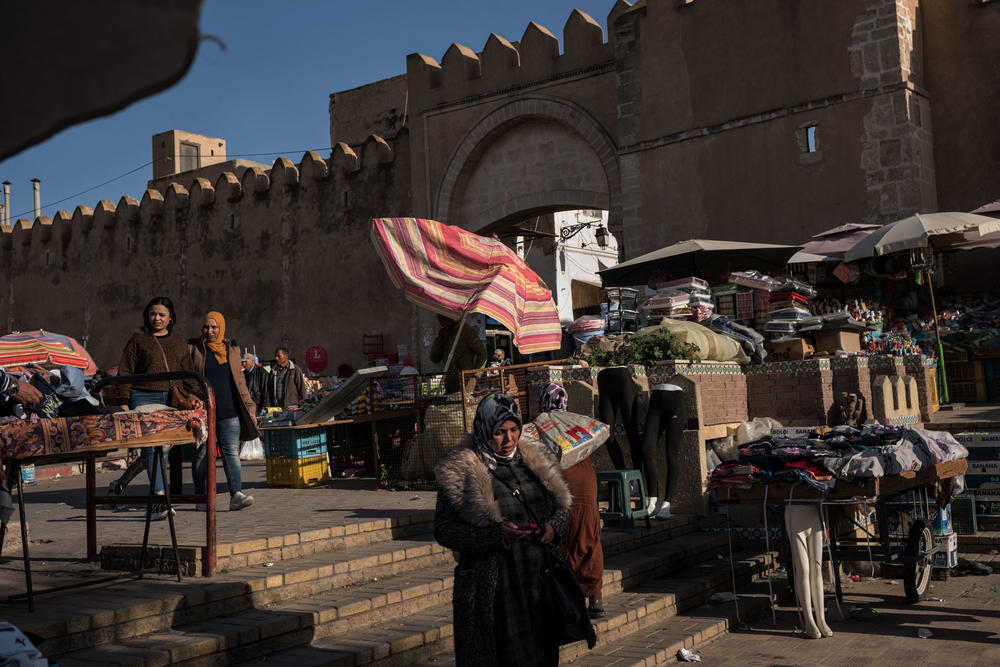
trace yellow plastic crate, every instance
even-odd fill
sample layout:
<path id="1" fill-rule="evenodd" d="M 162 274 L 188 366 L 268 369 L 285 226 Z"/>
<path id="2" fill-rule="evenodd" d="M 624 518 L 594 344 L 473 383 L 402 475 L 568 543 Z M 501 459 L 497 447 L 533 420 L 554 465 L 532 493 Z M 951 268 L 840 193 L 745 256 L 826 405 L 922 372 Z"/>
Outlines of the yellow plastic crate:
<path id="1" fill-rule="evenodd" d="M 286 458 L 282 457 L 270 458 L 266 460 L 267 483 L 269 487 L 305 488 L 320 485 L 329 482 L 328 465 L 326 456 L 313 457 L 300 459 Z"/>

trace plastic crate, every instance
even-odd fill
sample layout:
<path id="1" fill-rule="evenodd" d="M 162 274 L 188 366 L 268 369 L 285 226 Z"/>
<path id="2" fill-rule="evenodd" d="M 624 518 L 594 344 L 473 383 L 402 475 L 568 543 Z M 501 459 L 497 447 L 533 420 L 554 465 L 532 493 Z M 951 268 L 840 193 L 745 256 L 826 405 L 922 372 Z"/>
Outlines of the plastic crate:
<path id="1" fill-rule="evenodd" d="M 321 456 L 325 456 L 327 437 L 325 426 L 317 426 L 313 428 L 291 429 L 262 429 L 266 458 L 284 458 L 301 459 Z"/>
<path id="2" fill-rule="evenodd" d="M 1000 379 L 995 379 L 993 380 L 987 380 L 986 385 L 987 400 L 991 402 L 1000 402 Z"/>
<path id="3" fill-rule="evenodd" d="M 977 381 L 953 381 L 948 374 L 948 389 L 949 399 L 953 402 L 985 402 L 987 399 L 987 385 L 985 380 Z M 945 368 L 950 374 L 950 366 Z"/>
<path id="4" fill-rule="evenodd" d="M 716 310 L 718 314 L 730 317 L 736 317 L 736 294 L 724 294 L 715 296 L 716 306 Z"/>
<path id="5" fill-rule="evenodd" d="M 946 365 L 947 376 L 949 380 L 962 381 L 982 381 L 986 379 L 984 363 L 980 360 L 975 361 L 959 362 L 950 363 Z"/>
<path id="6" fill-rule="evenodd" d="M 324 455 L 315 457 L 301 459 L 285 458 L 267 458 L 266 463 L 267 483 L 269 487 L 306 488 L 324 484 L 329 481 L 328 463 L 324 448 Z"/>
<path id="7" fill-rule="evenodd" d="M 966 494 L 960 494 L 955 497 L 951 503 L 952 509 L 952 524 L 955 533 L 961 535 L 976 534 L 978 528 L 977 523 L 976 505 L 974 496 Z"/>
<path id="8" fill-rule="evenodd" d="M 736 297 L 736 314 L 738 319 L 751 319 L 754 315 L 754 297 L 753 292 L 737 292 Z"/>

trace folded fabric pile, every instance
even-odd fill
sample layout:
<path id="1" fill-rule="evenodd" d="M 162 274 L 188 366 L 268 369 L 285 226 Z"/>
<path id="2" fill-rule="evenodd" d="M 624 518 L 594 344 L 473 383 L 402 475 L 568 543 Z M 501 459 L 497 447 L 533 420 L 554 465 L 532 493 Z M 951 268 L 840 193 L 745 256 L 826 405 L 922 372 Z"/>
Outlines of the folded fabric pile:
<path id="1" fill-rule="evenodd" d="M 738 461 L 721 463 L 710 475 L 709 487 L 736 486 L 744 489 L 758 483 L 779 482 L 791 483 L 804 482 L 825 493 L 830 491 L 838 480 L 863 486 L 868 480 L 909 471 L 918 471 L 931 466 L 968 457 L 968 450 L 948 432 L 874 425 L 859 429 L 847 426 L 839 426 L 810 434 L 810 438 L 774 438 L 767 436 L 739 447 Z"/>

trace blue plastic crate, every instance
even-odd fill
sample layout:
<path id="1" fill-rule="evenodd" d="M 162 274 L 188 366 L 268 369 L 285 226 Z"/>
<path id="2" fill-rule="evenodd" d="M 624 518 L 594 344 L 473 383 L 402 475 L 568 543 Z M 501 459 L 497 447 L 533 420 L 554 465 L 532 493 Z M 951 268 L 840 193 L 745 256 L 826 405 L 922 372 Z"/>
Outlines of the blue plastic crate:
<path id="1" fill-rule="evenodd" d="M 262 429 L 266 458 L 284 458 L 301 459 L 326 455 L 326 444 L 327 440 L 326 427 L 322 426 L 312 428 L 290 429 Z"/>

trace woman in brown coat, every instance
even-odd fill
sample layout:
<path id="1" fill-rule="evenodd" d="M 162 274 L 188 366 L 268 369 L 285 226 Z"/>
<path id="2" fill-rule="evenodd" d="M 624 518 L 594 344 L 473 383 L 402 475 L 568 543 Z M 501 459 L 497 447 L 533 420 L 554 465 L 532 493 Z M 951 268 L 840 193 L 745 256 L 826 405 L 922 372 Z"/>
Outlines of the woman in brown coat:
<path id="1" fill-rule="evenodd" d="M 119 365 L 118 375 L 134 375 L 193 369 L 187 349 L 181 336 L 173 331 L 176 321 L 174 306 L 170 298 L 160 296 L 152 298 L 143 311 L 143 326 L 132 335 L 125 347 Z M 114 387 L 111 393 L 114 405 L 127 405 L 132 409 L 145 405 L 166 405 L 169 401 L 170 381 L 140 381 L 133 384 L 121 384 Z M 143 461 L 156 495 L 163 495 L 164 491 L 161 474 L 153 476 L 152 467 L 155 448 L 148 447 L 143 449 Z M 140 466 L 130 467 L 131 474 L 127 473 L 113 483 L 109 490 L 112 495 L 120 495 L 129 481 L 142 470 Z M 179 383 L 187 393 L 200 398 L 202 391 L 201 385 L 193 380 L 187 379 Z M 154 520 L 164 519 L 167 515 L 166 506 L 161 504 L 153 507 L 152 516 Z M 180 472 L 179 448 L 171 451 L 170 465 L 177 466 L 174 472 Z M 174 475 L 171 475 L 171 490 L 175 488 Z M 179 488 L 182 479 L 177 473 L 176 482 Z M 196 407 L 200 407 L 200 399 L 196 399 Z"/>
<path id="2" fill-rule="evenodd" d="M 221 453 L 230 495 L 230 511 L 237 511 L 253 504 L 253 497 L 242 492 L 239 444 L 241 440 L 250 440 L 262 436 L 256 425 L 255 407 L 245 383 L 240 351 L 234 342 L 225 338 L 225 320 L 221 313 L 213 311 L 207 314 L 203 321 L 201 338 L 191 341 L 191 356 L 195 370 L 202 373 L 209 381 L 214 393 L 216 405 L 216 438 Z M 201 445 L 197 448 L 192 464 L 192 469 L 196 494 L 204 494 L 206 489 L 205 446 Z"/>

